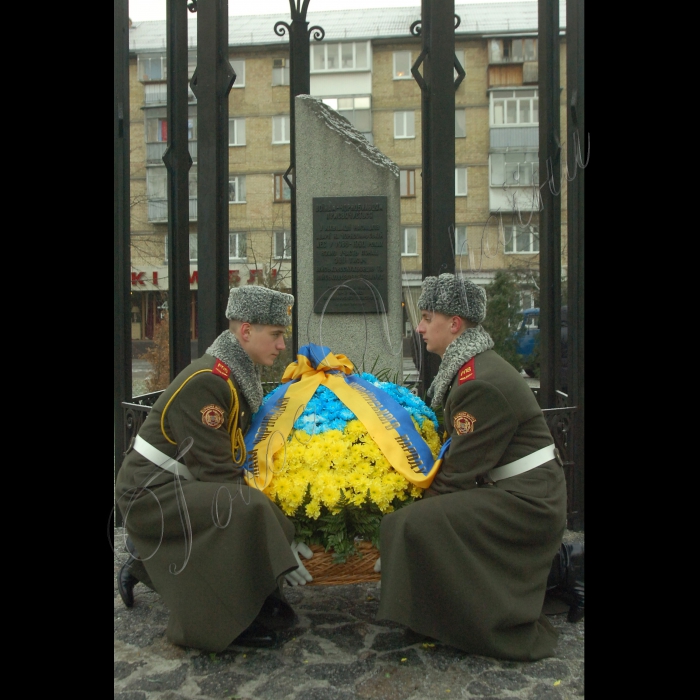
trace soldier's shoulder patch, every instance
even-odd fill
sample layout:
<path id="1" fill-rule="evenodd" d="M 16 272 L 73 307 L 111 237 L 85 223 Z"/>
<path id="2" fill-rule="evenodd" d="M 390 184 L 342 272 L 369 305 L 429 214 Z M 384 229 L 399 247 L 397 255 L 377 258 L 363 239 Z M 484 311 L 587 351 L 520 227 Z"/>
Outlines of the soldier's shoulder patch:
<path id="1" fill-rule="evenodd" d="M 229 378 L 231 371 L 229 367 L 224 363 L 217 359 L 212 371 L 213 374 L 220 376 L 225 379 Z"/>
<path id="2" fill-rule="evenodd" d="M 201 409 L 202 421 L 205 425 L 214 429 L 218 429 L 224 422 L 224 409 L 215 404 L 210 404 Z"/>
<path id="3" fill-rule="evenodd" d="M 466 434 L 474 431 L 474 423 L 476 422 L 476 418 L 467 412 L 463 411 L 458 413 L 454 416 L 453 422 L 455 430 L 458 434 Z"/>
<path id="4" fill-rule="evenodd" d="M 458 374 L 459 383 L 460 385 L 467 381 L 475 379 L 474 357 L 473 357 L 461 367 Z"/>

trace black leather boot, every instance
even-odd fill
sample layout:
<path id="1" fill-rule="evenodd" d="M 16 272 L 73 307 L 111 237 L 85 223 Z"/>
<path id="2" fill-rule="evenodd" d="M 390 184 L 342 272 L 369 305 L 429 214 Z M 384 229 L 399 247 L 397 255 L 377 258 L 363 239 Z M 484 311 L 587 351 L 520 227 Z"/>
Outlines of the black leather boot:
<path id="1" fill-rule="evenodd" d="M 237 646 L 260 648 L 270 648 L 279 646 L 279 640 L 276 632 L 268 628 L 256 618 L 251 625 L 242 632 L 231 644 Z"/>
<path id="2" fill-rule="evenodd" d="M 572 623 L 578 622 L 584 615 L 584 544 L 577 542 L 571 543 L 562 543 L 559 552 L 555 555 L 547 582 L 547 594 L 557 598 L 569 605 L 567 620 Z"/>
<path id="3" fill-rule="evenodd" d="M 138 553 L 131 539 L 127 535 L 126 544 L 126 548 L 129 553 L 128 559 L 122 566 L 119 572 L 117 580 L 118 588 L 120 595 L 126 607 L 132 607 L 134 602 L 133 589 L 136 584 L 141 582 L 153 590 L 155 590 L 142 562 L 140 561 Z"/>

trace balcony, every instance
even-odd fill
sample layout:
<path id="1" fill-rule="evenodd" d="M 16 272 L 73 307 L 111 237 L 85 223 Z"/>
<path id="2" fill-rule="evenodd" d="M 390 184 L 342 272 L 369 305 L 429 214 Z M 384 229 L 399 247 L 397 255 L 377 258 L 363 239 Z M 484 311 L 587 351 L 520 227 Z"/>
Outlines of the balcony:
<path id="1" fill-rule="evenodd" d="M 151 223 L 167 223 L 168 219 L 168 204 L 167 199 L 148 199 L 148 221 Z M 197 221 L 197 197 L 189 197 L 189 221 Z"/>
<path id="2" fill-rule="evenodd" d="M 148 165 L 163 165 L 162 159 L 168 144 L 165 142 L 146 143 L 146 161 Z M 197 141 L 188 141 L 188 149 L 193 162 L 193 163 L 197 163 L 197 154 L 198 150 L 197 145 Z"/>
<path id="3" fill-rule="evenodd" d="M 144 86 L 145 90 L 144 101 L 144 106 L 159 106 L 167 104 L 167 83 L 146 83 Z M 188 84 L 188 103 L 196 103 L 196 98 Z"/>

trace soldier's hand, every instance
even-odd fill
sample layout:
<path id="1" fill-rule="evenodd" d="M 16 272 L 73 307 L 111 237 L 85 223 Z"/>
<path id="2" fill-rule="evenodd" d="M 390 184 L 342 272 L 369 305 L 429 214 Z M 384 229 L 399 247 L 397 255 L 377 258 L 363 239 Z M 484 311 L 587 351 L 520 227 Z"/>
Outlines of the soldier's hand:
<path id="1" fill-rule="evenodd" d="M 304 585 L 314 579 L 306 569 L 301 560 L 299 554 L 303 555 L 307 559 L 312 558 L 313 554 L 312 550 L 304 543 L 300 543 L 292 542 L 291 547 L 292 551 L 298 564 L 298 568 L 285 574 L 285 578 L 290 586 Z"/>

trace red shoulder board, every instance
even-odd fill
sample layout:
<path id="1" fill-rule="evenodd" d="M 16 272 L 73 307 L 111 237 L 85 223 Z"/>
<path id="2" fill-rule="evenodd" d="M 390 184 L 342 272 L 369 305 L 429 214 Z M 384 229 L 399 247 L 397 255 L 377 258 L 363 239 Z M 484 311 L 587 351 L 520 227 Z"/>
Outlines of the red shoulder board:
<path id="1" fill-rule="evenodd" d="M 460 368 L 458 375 L 459 383 L 460 385 L 467 381 L 475 379 L 474 358 L 472 358 Z"/>
<path id="2" fill-rule="evenodd" d="M 212 370 L 212 373 L 221 377 L 225 379 L 228 379 L 230 375 L 230 368 L 224 363 L 217 359 L 215 364 Z"/>

